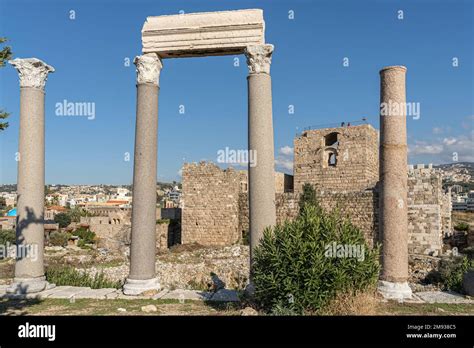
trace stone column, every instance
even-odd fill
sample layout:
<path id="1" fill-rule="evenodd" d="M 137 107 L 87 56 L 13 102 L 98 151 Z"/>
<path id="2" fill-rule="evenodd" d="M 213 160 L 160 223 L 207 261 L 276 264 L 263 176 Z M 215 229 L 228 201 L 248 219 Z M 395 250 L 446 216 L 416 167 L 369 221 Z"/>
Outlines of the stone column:
<path id="1" fill-rule="evenodd" d="M 384 297 L 395 299 L 411 298 L 411 290 L 407 282 L 408 278 L 408 229 L 407 206 L 407 146 L 406 123 L 406 93 L 405 82 L 406 68 L 402 66 L 391 66 L 383 68 L 380 72 L 381 85 L 380 106 L 380 180 L 381 186 L 380 207 L 381 219 L 380 225 L 383 249 L 382 258 L 382 272 L 379 284 L 379 290 Z"/>
<path id="2" fill-rule="evenodd" d="M 16 236 L 17 250 L 14 283 L 6 290 L 11 293 L 30 293 L 39 292 L 52 287 L 45 279 L 44 264 L 44 195 L 45 177 L 44 106 L 45 94 L 44 89 L 48 73 L 54 72 L 54 68 L 35 58 L 21 59 L 17 58 L 8 62 L 18 70 L 20 83 L 20 112 L 19 147 L 17 190 L 18 196 L 17 207 Z"/>
<path id="3" fill-rule="evenodd" d="M 250 236 L 250 261 L 252 264 L 253 250 L 258 244 L 266 227 L 274 226 L 276 222 L 275 191 L 274 162 L 274 147 L 272 113 L 272 98 L 270 68 L 273 45 L 248 46 L 245 51 L 249 70 L 248 83 L 248 149 L 254 153 L 255 163 L 249 163 L 249 214 Z"/>
<path id="4" fill-rule="evenodd" d="M 159 76 L 162 66 L 160 58 L 155 54 L 146 54 L 135 58 L 134 62 L 137 73 L 137 100 L 134 163 L 132 221 L 130 259 L 130 272 L 123 289 L 125 295 L 138 295 L 144 291 L 160 289 L 160 285 L 155 273 L 156 237 L 156 211 L 157 153 L 158 107 Z"/>

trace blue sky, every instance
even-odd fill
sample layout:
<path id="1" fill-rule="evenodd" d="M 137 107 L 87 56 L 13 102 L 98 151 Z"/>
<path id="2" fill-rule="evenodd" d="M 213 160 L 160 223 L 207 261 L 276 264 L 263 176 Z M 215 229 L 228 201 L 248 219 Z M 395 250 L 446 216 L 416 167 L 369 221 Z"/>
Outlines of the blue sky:
<path id="1" fill-rule="evenodd" d="M 98 183 L 127 184 L 132 182 L 136 87 L 134 65 L 127 67 L 124 62 L 141 53 L 141 29 L 146 16 L 234 9 L 263 8 L 266 25 L 266 41 L 275 45 L 271 70 L 273 85 L 273 110 L 277 169 L 291 171 L 291 150 L 296 132 L 306 127 L 366 118 L 378 129 L 379 95 L 379 69 L 388 65 L 407 65 L 407 101 L 420 103 L 420 119 L 407 118 L 411 163 L 451 163 L 455 152 L 459 161 L 474 161 L 473 122 L 473 1 L 228 1 L 86 1 L 36 1 L 0 0 L 0 36 L 7 36 L 15 57 L 36 57 L 55 67 L 56 73 L 50 74 L 46 87 L 46 183 L 85 184 Z M 183 161 L 216 160 L 219 149 L 247 149 L 247 69 L 244 57 L 240 55 L 240 67 L 234 67 L 234 56 L 200 58 L 166 59 L 160 78 L 158 158 L 158 181 L 180 180 L 178 173 Z M 0 183 L 16 183 L 15 153 L 18 148 L 19 98 L 18 73 L 10 66 L 0 69 L 0 107 L 10 112 L 10 127 L 0 134 Z M 95 102 L 96 118 L 90 121 L 85 117 L 60 117 L 55 115 L 55 104 L 64 100 L 75 102 Z M 349 58 L 349 67 L 342 66 L 344 57 Z M 185 114 L 179 114 L 179 105 L 185 105 Z M 458 58 L 459 66 L 453 67 L 453 57 Z M 294 105 L 294 114 L 288 114 L 289 105 Z M 75 20 L 70 19 L 70 10 L 75 11 Z M 398 19 L 399 10 L 403 11 L 403 20 Z M 289 19 L 289 11 L 293 11 L 294 19 Z M 127 151 L 133 157 L 125 161 Z"/>

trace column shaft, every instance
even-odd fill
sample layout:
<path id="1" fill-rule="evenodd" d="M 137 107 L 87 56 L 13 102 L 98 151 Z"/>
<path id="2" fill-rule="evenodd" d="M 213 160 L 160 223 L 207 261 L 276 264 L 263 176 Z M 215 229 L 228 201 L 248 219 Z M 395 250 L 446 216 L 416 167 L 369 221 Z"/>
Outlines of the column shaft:
<path id="1" fill-rule="evenodd" d="M 137 100 L 134 163 L 132 220 L 130 257 L 130 272 L 123 289 L 125 295 L 138 295 L 146 291 L 159 289 L 160 285 L 156 276 L 155 264 L 156 248 L 156 212 L 157 152 L 158 110 L 158 79 L 162 66 L 161 61 L 156 54 L 148 54 L 134 58 L 134 62 L 137 68 Z"/>
<path id="2" fill-rule="evenodd" d="M 30 278 L 44 278 L 43 256 L 44 244 L 44 201 L 45 167 L 44 163 L 45 155 L 44 126 L 44 92 L 38 88 L 22 87 L 20 94 L 20 116 L 19 149 L 17 191 L 18 195 L 16 239 L 17 243 L 17 258 L 15 268 L 15 278 L 21 279 Z"/>
<path id="3" fill-rule="evenodd" d="M 382 262 L 382 292 L 388 297 L 404 298 L 412 295 L 407 283 L 408 275 L 408 237 L 407 204 L 407 147 L 406 124 L 406 103 L 405 80 L 406 68 L 399 66 L 383 68 L 380 73 L 381 79 L 380 148 L 380 172 L 381 194 L 380 200 L 381 214 L 381 220 L 380 224 L 383 247 Z"/>
<path id="4" fill-rule="evenodd" d="M 6 292 L 15 293 L 35 293 L 55 286 L 45 281 L 44 262 L 44 211 L 45 161 L 45 96 L 44 89 L 48 74 L 54 72 L 54 68 L 35 58 L 22 59 L 18 58 L 8 62 L 19 72 L 20 88 L 20 116 L 17 190 L 16 252 L 15 279 Z"/>
<path id="5" fill-rule="evenodd" d="M 132 221 L 130 273 L 130 279 L 140 280 L 155 278 L 156 230 L 156 198 L 157 162 L 157 140 L 158 118 L 158 86 L 153 84 L 137 84 L 137 106 L 133 184 L 133 198 Z"/>
<path id="6" fill-rule="evenodd" d="M 252 259 L 253 249 L 258 245 L 263 233 L 264 229 L 275 225 L 276 221 L 275 194 L 274 163 L 274 147 L 272 113 L 271 76 L 265 73 L 260 73 L 256 74 L 250 74 L 248 78 L 248 134 L 249 150 L 256 154 L 256 166 L 249 165 L 249 215 L 250 231 L 251 261 Z"/>

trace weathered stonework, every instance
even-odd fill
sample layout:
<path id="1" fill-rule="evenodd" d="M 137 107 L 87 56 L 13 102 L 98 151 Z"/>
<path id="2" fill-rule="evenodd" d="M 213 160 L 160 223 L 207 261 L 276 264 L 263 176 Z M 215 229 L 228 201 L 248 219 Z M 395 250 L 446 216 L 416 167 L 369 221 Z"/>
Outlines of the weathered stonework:
<path id="1" fill-rule="evenodd" d="M 143 53 L 157 53 L 161 58 L 193 57 L 207 55 L 217 55 L 242 54 L 247 46 L 264 44 L 265 40 L 264 35 L 265 26 L 262 9 L 247 9 L 246 10 L 224 11 L 195 13 L 147 17 L 142 30 L 142 37 Z"/>
<path id="2" fill-rule="evenodd" d="M 51 66 L 36 58 L 29 58 L 23 59 L 17 58 L 8 62 L 19 72 L 20 87 L 29 87 L 44 90 L 45 84 L 49 73 L 52 73 L 56 70 Z"/>
<path id="3" fill-rule="evenodd" d="M 182 172 L 183 195 L 182 228 L 182 244 L 189 244 L 196 243 L 204 245 L 229 245 L 238 242 L 241 236 L 238 230 L 238 202 L 240 187 L 240 177 L 239 172 L 231 168 L 227 170 L 221 170 L 216 164 L 202 162 L 198 164 L 194 163 L 184 164 Z"/>
<path id="4" fill-rule="evenodd" d="M 369 164 L 365 167 L 364 159 L 359 158 L 355 165 L 361 168 L 371 167 L 371 171 L 366 171 L 366 179 L 362 180 L 347 167 L 333 169 L 332 176 L 327 174 L 308 153 L 314 153 L 314 142 L 298 139 L 294 140 L 302 146 L 295 153 L 295 163 L 299 162 L 301 170 L 294 179 L 291 175 L 275 172 L 275 185 L 276 219 L 277 223 L 293 219 L 298 215 L 299 192 L 293 192 L 293 181 L 303 183 L 309 181 L 317 186 L 317 194 L 320 204 L 325 210 L 330 211 L 336 208 L 362 230 L 369 245 L 374 245 L 381 240 L 378 231 L 380 218 L 378 185 L 374 182 L 375 173 L 378 167 L 378 150 L 373 154 L 366 155 L 365 159 Z M 187 218 L 183 222 L 183 234 L 188 236 L 194 233 L 195 224 L 190 223 L 199 209 L 200 216 L 206 216 L 205 221 L 212 221 L 210 229 L 215 229 L 211 211 L 207 211 L 208 206 L 219 202 L 217 210 L 222 204 L 222 199 L 226 199 L 226 203 L 238 209 L 237 219 L 232 212 L 225 221 L 223 214 L 220 218 L 225 227 L 212 237 L 201 238 L 197 234 L 192 240 L 197 243 L 207 245 L 220 245 L 231 244 L 228 237 L 221 238 L 227 234 L 233 235 L 232 244 L 249 231 L 248 178 L 248 171 L 234 171 L 224 176 L 223 170 L 214 165 L 202 163 L 198 165 L 186 165 L 187 170 L 183 176 L 184 197 L 194 187 L 199 187 L 200 192 L 212 192 L 207 195 L 200 195 L 198 200 L 187 200 L 183 211 Z M 418 165 L 416 170 L 410 167 L 408 177 L 408 220 L 409 254 L 442 254 L 442 237 L 449 234 L 451 230 L 451 207 L 449 194 L 443 192 L 440 172 L 429 167 L 421 169 L 422 165 Z M 377 146 L 376 132 L 373 128 L 353 126 L 350 131 L 352 135 L 366 132 L 366 136 L 350 138 L 351 144 L 340 143 L 340 147 L 348 149 L 349 153 L 356 152 L 364 153 L 369 137 L 372 148 Z M 328 134 L 332 132 L 344 133 L 344 127 L 321 131 L 317 134 Z M 233 192 L 239 191 L 237 196 L 228 197 L 224 187 L 232 186 Z M 205 167 L 211 165 L 213 176 L 206 175 L 201 166 Z M 354 183 L 354 188 L 369 186 L 360 190 L 352 189 L 348 184 Z M 212 181 L 214 176 L 220 179 L 218 186 Z M 227 179 L 234 183 L 221 184 Z M 185 236 L 183 243 L 189 242 Z M 334 181 L 334 175 L 340 179 Z M 207 228 L 201 227 L 205 230 L 212 231 Z"/>
<path id="5" fill-rule="evenodd" d="M 366 191 L 354 192 L 321 192 L 318 194 L 318 198 L 321 205 L 326 211 L 331 211 L 335 209 L 338 209 L 342 215 L 348 219 L 363 232 L 365 239 L 370 246 L 375 245 L 378 241 L 378 222 L 379 224 L 378 215 L 378 192 L 375 190 L 364 190 Z"/>
<path id="6" fill-rule="evenodd" d="M 299 136 L 294 139 L 294 184 L 295 192 L 301 193 L 303 184 L 308 183 L 321 190 L 340 191 L 361 191 L 374 186 L 378 180 L 378 132 L 371 125 L 365 124 L 364 125 L 318 129 L 305 131 Z"/>
<path id="7" fill-rule="evenodd" d="M 17 207 L 16 246 L 24 251 L 16 257 L 15 270 L 15 277 L 7 292 L 15 293 L 32 293 L 41 291 L 51 286 L 45 279 L 44 264 L 44 210 L 45 164 L 45 97 L 44 88 L 48 73 L 54 72 L 54 68 L 35 58 L 16 59 L 9 62 L 18 70 L 20 82 L 20 109 L 19 154 L 17 184 L 18 198 Z M 37 257 L 30 257 L 32 248 L 37 248 Z"/>
<path id="8" fill-rule="evenodd" d="M 197 243 L 203 245 L 229 245 L 241 241 L 243 235 L 249 231 L 248 172 L 243 170 L 239 171 L 232 169 L 223 170 L 213 163 L 205 162 L 197 163 L 188 163 L 184 165 L 182 177 L 183 190 L 182 231 L 182 244 Z M 275 183 L 277 214 L 276 218 L 278 223 L 294 218 L 298 211 L 298 198 L 291 192 L 283 192 L 292 188 L 292 177 L 283 173 L 275 173 Z"/>
<path id="9" fill-rule="evenodd" d="M 271 59 L 274 48 L 274 46 L 269 44 L 267 45 L 254 45 L 246 47 L 245 52 L 247 59 L 247 63 L 250 74 L 254 74 L 263 73 L 270 74 Z"/>
<path id="10" fill-rule="evenodd" d="M 155 54 L 151 53 L 135 57 L 134 62 L 136 66 L 137 80 L 137 84 L 141 84 L 148 83 L 156 85 L 159 85 L 159 76 L 163 65 L 160 58 Z"/>
<path id="11" fill-rule="evenodd" d="M 409 167 L 408 176 L 408 243 L 409 253 L 416 254 L 425 254 L 435 256 L 442 253 L 443 239 L 443 235 L 449 235 L 451 230 L 451 212 L 450 195 L 443 192 L 442 185 L 442 175 L 440 171 L 423 165 L 417 165 L 415 169 L 413 166 Z"/>

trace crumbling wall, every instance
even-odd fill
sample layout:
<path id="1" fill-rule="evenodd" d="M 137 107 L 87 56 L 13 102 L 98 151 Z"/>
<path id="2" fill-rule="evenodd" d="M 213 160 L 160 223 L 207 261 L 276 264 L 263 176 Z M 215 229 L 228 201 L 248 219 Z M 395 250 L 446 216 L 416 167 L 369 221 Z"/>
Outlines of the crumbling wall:
<path id="1" fill-rule="evenodd" d="M 183 166 L 182 177 L 183 192 L 182 227 L 182 244 L 189 244 L 196 243 L 204 245 L 229 245 L 237 242 L 242 238 L 238 229 L 239 223 L 239 207 L 240 177 L 239 172 L 231 168 L 223 170 L 213 163 L 201 162 L 197 163 L 188 163 Z"/>
<path id="2" fill-rule="evenodd" d="M 378 133 L 371 125 L 365 124 L 364 125 L 310 130 L 305 131 L 299 136 L 294 139 L 294 191 L 298 193 L 302 192 L 302 186 L 306 183 L 312 184 L 316 189 L 335 191 L 362 191 L 375 185 L 379 178 L 378 151 Z M 330 164 L 332 155 L 335 162 Z"/>
<path id="3" fill-rule="evenodd" d="M 276 219 L 277 223 L 282 223 L 286 220 L 290 221 L 295 218 L 298 214 L 299 208 L 297 195 L 291 192 L 285 193 L 276 193 L 275 201 L 276 203 Z M 243 235 L 249 231 L 249 206 L 248 193 L 244 192 L 239 193 L 239 230 Z"/>
<path id="4" fill-rule="evenodd" d="M 451 213 L 450 200 L 443 191 L 442 186 L 442 175 L 440 171 L 435 169 L 430 166 L 419 165 L 415 166 L 409 166 L 408 175 L 408 246 L 410 254 L 423 254 L 435 256 L 442 253 L 443 239 L 444 233 L 449 234 L 451 229 Z"/>
<path id="5" fill-rule="evenodd" d="M 373 245 L 374 241 L 377 237 L 378 223 L 377 209 L 378 203 L 378 195 L 372 190 L 360 192 L 338 192 L 334 193 L 330 192 L 318 192 L 318 200 L 325 211 L 331 211 L 338 208 L 343 216 L 349 219 L 353 224 L 361 229 L 369 245 Z M 276 194 L 276 205 L 277 223 L 282 223 L 286 220 L 290 221 L 297 217 L 299 210 L 299 195 L 294 193 L 284 193 L 282 194 Z M 247 194 L 241 193 L 239 198 L 240 214 L 239 229 L 243 232 L 248 231 L 249 222 L 248 217 L 248 198 Z"/>
<path id="6" fill-rule="evenodd" d="M 324 191 L 318 193 L 318 200 L 323 208 L 327 211 L 338 209 L 342 215 L 349 220 L 363 232 L 365 239 L 370 246 L 375 245 L 378 241 L 378 209 L 379 199 L 377 191 L 374 188 L 369 190 L 354 192 L 330 192 Z"/>

